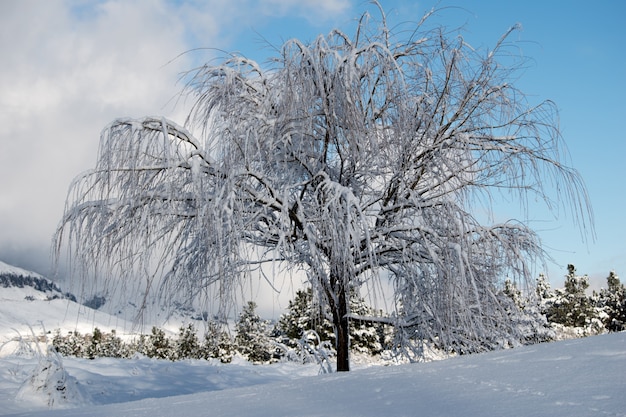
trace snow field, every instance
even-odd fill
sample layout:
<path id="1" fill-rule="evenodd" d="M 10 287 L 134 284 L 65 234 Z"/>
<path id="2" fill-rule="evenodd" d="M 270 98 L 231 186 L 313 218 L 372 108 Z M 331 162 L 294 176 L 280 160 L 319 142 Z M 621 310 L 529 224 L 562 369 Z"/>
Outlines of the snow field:
<path id="1" fill-rule="evenodd" d="M 96 416 L 161 417 L 177 415 L 259 417 L 268 416 L 442 416 L 551 416 L 555 417 L 596 416 L 626 416 L 626 374 L 626 332 L 543 344 L 483 354 L 463 356 L 435 362 L 392 366 L 362 366 L 351 373 L 317 375 L 318 367 L 285 363 L 256 366 L 243 361 L 227 364 L 203 361 L 172 362 L 138 358 L 128 360 L 108 359 L 89 360 L 64 358 L 66 372 L 76 379 L 84 396 L 57 409 L 49 410 L 35 401 L 28 403 L 16 401 L 14 396 L 37 360 L 12 356 L 0 359 L 0 414 L 39 416 Z"/>

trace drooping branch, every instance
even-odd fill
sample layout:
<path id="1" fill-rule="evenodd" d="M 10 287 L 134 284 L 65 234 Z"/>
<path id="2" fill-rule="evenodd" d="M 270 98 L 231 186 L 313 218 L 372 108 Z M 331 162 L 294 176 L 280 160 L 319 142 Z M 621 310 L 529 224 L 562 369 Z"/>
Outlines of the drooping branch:
<path id="1" fill-rule="evenodd" d="M 67 240 L 76 259 L 96 277 L 96 270 L 108 269 L 125 283 L 140 275 L 147 289 L 172 300 L 206 296 L 226 309 L 244 278 L 265 262 L 278 262 L 286 269 L 304 269 L 320 300 L 329 306 L 336 331 L 346 335 L 350 292 L 387 279 L 395 291 L 394 322 L 414 338 L 439 343 L 446 348 L 473 351 L 515 338 L 515 331 L 497 297 L 498 286 L 506 277 L 523 281 L 531 277 L 532 265 L 545 257 L 534 231 L 521 221 L 485 226 L 472 215 L 472 205 L 478 203 L 490 219 L 502 194 L 518 198 L 523 207 L 530 198 L 542 201 L 553 210 L 557 201 L 569 209 L 582 229 L 592 230 L 592 211 L 580 174 L 566 164 L 555 106 L 549 100 L 533 106 L 513 84 L 521 64 L 507 54 L 508 31 L 490 51 L 474 50 L 462 38 L 440 28 L 428 30 L 424 19 L 408 31 L 392 30 L 383 14 L 377 23 L 364 14 L 353 37 L 337 29 L 308 43 L 292 40 L 284 44 L 269 70 L 248 59 L 235 54 L 219 65 L 205 65 L 189 73 L 186 91 L 195 103 L 187 120 L 188 130 L 162 119 L 118 120 L 103 130 L 97 166 L 74 181 L 57 238 L 57 249 Z M 347 367 L 348 339 L 341 347 L 342 367 Z"/>

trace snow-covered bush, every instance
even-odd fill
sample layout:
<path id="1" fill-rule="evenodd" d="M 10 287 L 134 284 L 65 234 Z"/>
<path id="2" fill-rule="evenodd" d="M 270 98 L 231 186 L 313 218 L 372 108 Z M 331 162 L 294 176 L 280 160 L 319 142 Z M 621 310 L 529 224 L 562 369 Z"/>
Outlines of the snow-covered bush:
<path id="1" fill-rule="evenodd" d="M 589 280 L 587 275 L 581 276 L 576 275 L 576 269 L 571 263 L 568 267 L 568 273 L 565 278 L 565 285 L 563 289 L 556 289 L 553 297 L 546 312 L 547 317 L 549 321 L 561 324 L 570 327 L 586 327 L 591 324 L 593 318 L 597 317 L 590 298 L 584 293 L 589 286 Z"/>
<path id="2" fill-rule="evenodd" d="M 588 275 L 580 276 L 576 275 L 576 270 L 573 264 L 568 264 L 568 273 L 565 278 L 564 288 L 552 289 L 544 276 L 540 276 L 537 285 L 536 292 L 538 297 L 540 312 L 545 315 L 556 334 L 556 339 L 562 339 L 594 335 L 606 332 L 600 312 L 592 298 L 585 293 L 589 285 Z"/>
<path id="3" fill-rule="evenodd" d="M 115 329 L 108 333 L 102 332 L 99 328 L 95 327 L 92 334 L 87 334 L 83 335 L 77 331 L 70 331 L 65 337 L 61 334 L 60 330 L 56 330 L 52 339 L 52 345 L 59 354 L 63 356 L 71 356 L 92 359 L 100 357 L 126 358 L 132 356 L 133 347 L 125 343 L 117 335 Z"/>
<path id="4" fill-rule="evenodd" d="M 83 391 L 75 378 L 69 375 L 63 365 L 62 358 L 51 345 L 47 351 L 46 355 L 41 354 L 37 365 L 29 379 L 23 384 L 17 394 L 18 398 L 35 402 L 42 402 L 50 408 L 84 403 L 86 399 Z"/>
<path id="5" fill-rule="evenodd" d="M 556 335 L 554 330 L 541 310 L 537 297 L 523 295 L 514 282 L 507 278 L 502 293 L 505 297 L 501 297 L 501 302 L 507 304 L 507 311 L 513 324 L 518 330 L 519 344 L 530 344 L 546 342 L 554 339 Z M 545 279 L 540 277 L 540 281 Z M 545 285 L 543 281 L 541 285 Z"/>
<path id="6" fill-rule="evenodd" d="M 321 341 L 334 341 L 334 334 L 332 324 L 327 318 L 318 302 L 314 299 L 312 290 L 309 286 L 307 289 L 297 291 L 294 298 L 288 302 L 287 312 L 281 315 L 275 327 L 275 336 L 282 340 L 288 345 L 292 347 L 298 346 L 300 341 L 306 332 L 313 331 Z"/>

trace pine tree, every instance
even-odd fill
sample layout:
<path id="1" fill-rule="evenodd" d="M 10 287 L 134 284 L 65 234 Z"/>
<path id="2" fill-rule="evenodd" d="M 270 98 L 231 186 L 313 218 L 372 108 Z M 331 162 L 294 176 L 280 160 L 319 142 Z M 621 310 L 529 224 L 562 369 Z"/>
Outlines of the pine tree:
<path id="1" fill-rule="evenodd" d="M 145 355 L 151 358 L 164 359 L 173 359 L 174 357 L 172 350 L 170 339 L 166 337 L 165 332 L 157 327 L 152 327 L 151 333 L 145 340 Z"/>
<path id="2" fill-rule="evenodd" d="M 568 264 L 568 273 L 565 278 L 565 286 L 564 290 L 556 290 L 555 295 L 555 301 L 547 316 L 550 321 L 562 324 L 571 327 L 585 327 L 591 323 L 592 318 L 596 317 L 590 298 L 584 293 L 589 286 L 589 280 L 587 275 L 577 277 L 574 265 Z"/>
<path id="3" fill-rule="evenodd" d="M 199 359 L 201 356 L 201 351 L 195 327 L 191 323 L 186 326 L 181 326 L 179 330 L 179 335 L 176 343 L 177 347 L 176 354 L 177 358 L 182 359 Z"/>
<path id="4" fill-rule="evenodd" d="M 74 332 L 69 332 L 67 336 L 62 336 L 60 329 L 56 329 L 52 342 L 54 348 L 60 355 L 65 356 L 72 356 L 81 357 L 83 348 L 83 339 L 75 336 Z"/>
<path id="5" fill-rule="evenodd" d="M 384 340 L 381 341 L 381 335 L 385 335 L 382 329 L 382 324 L 375 323 L 365 320 L 356 320 L 352 319 L 350 329 L 350 345 L 352 350 L 362 353 L 373 355 L 379 354 L 383 349 Z M 365 299 L 354 294 L 350 300 L 350 309 L 351 315 L 361 317 L 371 317 L 376 316 L 374 309 L 366 303 Z"/>
<path id="6" fill-rule="evenodd" d="M 289 301 L 287 309 L 287 313 L 281 315 L 277 325 L 278 331 L 289 339 L 288 343 L 293 347 L 295 344 L 293 341 L 301 339 L 308 331 L 314 331 L 319 337 L 321 341 L 334 341 L 334 334 L 332 324 L 327 318 L 319 304 L 314 299 L 312 289 L 309 287 L 304 290 L 298 290 L 295 295 L 294 299 Z"/>
<path id="7" fill-rule="evenodd" d="M 602 320 L 605 327 L 608 331 L 615 332 L 626 330 L 626 289 L 614 271 L 611 271 L 607 279 L 608 288 L 601 290 L 597 297 L 597 304 L 603 315 Z"/>
<path id="8" fill-rule="evenodd" d="M 103 339 L 103 335 L 100 329 L 96 327 L 93 331 L 93 333 L 90 338 L 86 353 L 88 359 L 93 359 L 102 355 L 101 343 Z"/>
<path id="9" fill-rule="evenodd" d="M 524 296 L 515 283 L 509 279 L 505 280 L 505 284 L 502 293 L 505 297 L 501 301 L 508 304 L 507 311 L 511 320 L 517 328 L 519 333 L 519 343 L 526 344 L 531 344 L 549 341 L 555 339 L 555 332 L 551 327 L 547 320 L 542 308 L 542 300 L 544 296 L 549 296 L 550 292 L 550 288 L 544 275 L 540 275 L 535 290 L 538 297 L 530 297 Z"/>
<path id="10" fill-rule="evenodd" d="M 218 359 L 223 363 L 231 363 L 235 350 L 234 342 L 228 332 L 223 328 L 224 326 L 217 322 L 212 320 L 207 322 L 207 332 L 205 333 L 204 342 L 202 346 L 202 356 L 206 359 L 214 358 Z"/>
<path id="11" fill-rule="evenodd" d="M 256 303 L 250 300 L 245 306 L 239 317 L 235 327 L 236 331 L 235 341 L 238 351 L 250 361 L 256 363 L 265 363 L 271 361 L 273 348 L 268 334 L 268 327 L 267 322 L 261 319 L 256 313 Z"/>
<path id="12" fill-rule="evenodd" d="M 577 276 L 575 266 L 569 263 L 564 287 L 543 294 L 543 300 L 540 296 L 542 310 L 546 315 L 548 320 L 557 331 L 559 338 L 583 337 L 589 335 L 602 333 L 605 329 L 600 317 L 600 312 L 597 301 L 585 293 L 589 286 L 589 279 L 587 275 Z"/>

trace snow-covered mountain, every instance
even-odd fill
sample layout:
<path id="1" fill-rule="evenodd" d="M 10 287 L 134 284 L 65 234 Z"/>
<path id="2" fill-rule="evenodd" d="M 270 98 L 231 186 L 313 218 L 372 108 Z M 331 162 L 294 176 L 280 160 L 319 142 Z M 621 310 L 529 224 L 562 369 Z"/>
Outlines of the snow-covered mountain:
<path id="1" fill-rule="evenodd" d="M 10 354 L 15 342 L 21 338 L 28 338 L 49 336 L 54 330 L 58 329 L 64 333 L 77 330 L 83 333 L 92 332 L 95 326 L 105 330 L 110 330 L 114 329 L 121 334 L 132 331 L 133 326 L 130 322 L 93 309 L 77 303 L 75 297 L 71 294 L 63 291 L 59 286 L 49 279 L 37 273 L 13 266 L 0 261 L 0 356 Z"/>
<path id="2" fill-rule="evenodd" d="M 69 293 L 64 293 L 59 286 L 49 279 L 37 273 L 13 266 L 0 261 L 0 297 L 3 299 L 15 299 L 40 300 L 67 299 L 76 301 L 75 296 Z"/>
<path id="3" fill-rule="evenodd" d="M 79 303 L 74 295 L 64 291 L 54 282 L 40 274 L 7 264 L 0 260 L 0 356 L 9 354 L 20 338 L 48 337 L 58 330 L 65 334 L 71 331 L 77 331 L 81 333 L 91 333 L 96 327 L 105 332 L 115 331 L 119 336 L 149 333 L 152 326 L 157 326 L 172 334 L 176 334 L 181 324 L 194 320 L 194 312 L 184 311 L 165 312 L 155 309 L 141 321 L 136 320 L 138 309 L 130 302 L 119 302 L 116 306 L 99 305 L 93 296 L 84 304 Z"/>

